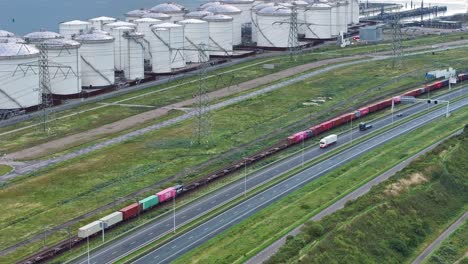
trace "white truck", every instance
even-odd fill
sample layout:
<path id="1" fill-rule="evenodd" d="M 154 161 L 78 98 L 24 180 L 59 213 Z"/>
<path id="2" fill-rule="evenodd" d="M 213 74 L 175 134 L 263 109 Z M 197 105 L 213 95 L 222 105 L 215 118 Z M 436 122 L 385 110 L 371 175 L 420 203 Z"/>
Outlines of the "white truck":
<path id="1" fill-rule="evenodd" d="M 337 142 L 337 135 L 335 134 L 334 134 L 327 136 L 320 140 L 320 148 L 325 148 Z"/>

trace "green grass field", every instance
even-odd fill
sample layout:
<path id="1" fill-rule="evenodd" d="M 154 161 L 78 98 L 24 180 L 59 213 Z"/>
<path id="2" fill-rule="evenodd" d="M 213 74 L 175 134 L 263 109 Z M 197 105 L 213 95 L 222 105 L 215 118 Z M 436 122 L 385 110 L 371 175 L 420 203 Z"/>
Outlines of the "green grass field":
<path id="1" fill-rule="evenodd" d="M 44 225 L 56 225 L 112 201 L 115 196 L 120 197 L 181 172 L 181 168 L 193 168 L 241 145 L 248 144 L 247 148 L 218 160 L 210 169 L 238 159 L 247 154 L 259 150 L 303 126 L 293 126 L 283 130 L 273 136 L 267 136 L 279 128 L 294 124 L 309 116 L 308 125 L 328 117 L 402 86 L 419 80 L 419 73 L 403 77 L 400 81 L 381 86 L 389 80 L 404 73 L 419 67 L 423 67 L 435 59 L 432 54 L 409 59 L 407 68 L 396 70 L 389 69 L 385 61 L 339 70 L 240 103 L 213 113 L 212 143 L 208 146 L 191 146 L 192 122 L 188 121 L 148 134 L 36 173 L 32 176 L 4 187 L 0 191 L 0 204 L 7 210 L 0 217 L 0 247 L 11 245 L 41 231 Z M 305 107 L 302 102 L 320 96 L 330 96 L 334 99 L 314 108 Z M 465 50 L 457 50 L 438 55 L 442 60 L 459 59 Z M 201 175 L 205 170 L 196 170 L 178 181 L 186 182 Z M 360 94 L 352 100 L 348 100 L 351 96 Z M 16 235 L 10 236 L 13 231 Z M 258 141 L 253 140 L 264 137 Z"/>
<path id="2" fill-rule="evenodd" d="M 55 139 L 85 131 L 107 124 L 150 110 L 150 108 L 140 108 L 116 106 L 104 106 L 98 103 L 91 103 L 58 113 L 56 117 L 69 115 L 79 111 L 88 111 L 82 114 L 67 117 L 52 124 L 52 134 L 43 133 L 38 127 L 31 128 L 0 137 L 0 154 L 12 152 L 30 147 Z M 322 59 L 380 51 L 390 50 L 392 46 L 387 43 L 367 46 L 360 45 L 349 47 L 344 50 L 333 45 L 302 54 L 296 62 L 289 61 L 286 56 L 279 56 L 271 58 L 259 59 L 224 68 L 210 73 L 211 78 L 205 81 L 210 91 L 222 88 L 230 84 L 233 85 L 295 66 Z M 191 98 L 196 88 L 196 77 L 187 77 L 175 82 L 171 82 L 103 101 L 100 103 L 108 103 L 124 101 L 121 103 L 134 102 L 157 107 Z M 411 40 L 404 40 L 404 45 L 410 47 L 417 45 L 442 43 L 448 41 L 453 41 L 468 36 L 465 32 L 441 36 L 429 36 Z M 33 119 L 0 129 L 0 133 L 31 125 L 37 124 L 41 119 Z M 87 139 L 82 142 L 78 142 L 75 146 L 98 139 L 112 135 L 102 135 L 97 137 Z M 274 70 L 267 70 L 262 67 L 263 63 L 274 63 L 276 66 Z M 177 85 L 175 89 L 167 90 L 163 89 Z M 150 92 L 154 93 L 145 95 Z"/>
<path id="3" fill-rule="evenodd" d="M 405 137 L 396 140 L 374 150 L 320 178 L 263 210 L 182 257 L 174 263 L 242 263 L 262 249 L 297 226 L 304 222 L 322 209 L 366 182 L 428 146 L 451 134 L 455 130 L 460 127 L 463 122 L 468 116 L 467 109 L 456 113 L 452 119 L 443 119 L 412 132 Z"/>
<path id="4" fill-rule="evenodd" d="M 465 222 L 445 240 L 442 243 L 439 248 L 434 251 L 423 263 L 430 264 L 450 264 L 465 258 L 466 262 L 466 255 L 468 252 L 468 222 Z"/>
<path id="5" fill-rule="evenodd" d="M 12 170 L 12 167 L 4 165 L 1 165 L 0 163 L 0 176 L 4 175 L 8 173 Z"/>

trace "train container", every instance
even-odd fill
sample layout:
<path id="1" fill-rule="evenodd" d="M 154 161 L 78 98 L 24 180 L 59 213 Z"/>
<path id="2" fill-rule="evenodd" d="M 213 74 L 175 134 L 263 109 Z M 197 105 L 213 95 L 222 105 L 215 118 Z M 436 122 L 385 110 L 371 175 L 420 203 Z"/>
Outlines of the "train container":
<path id="1" fill-rule="evenodd" d="M 288 138 L 288 143 L 293 144 L 298 143 L 303 140 L 304 140 L 308 137 L 308 133 L 305 131 L 301 131 L 289 137 Z"/>
<path id="2" fill-rule="evenodd" d="M 98 220 L 101 221 L 103 223 L 105 228 L 107 228 L 120 222 L 123 221 L 123 213 L 121 212 L 114 212 Z"/>
<path id="3" fill-rule="evenodd" d="M 401 96 L 395 96 L 397 97 L 393 97 L 393 100 L 394 104 L 398 104 L 401 103 Z"/>
<path id="4" fill-rule="evenodd" d="M 358 110 L 360 114 L 360 117 L 363 117 L 369 114 L 369 107 L 365 106 L 367 107 L 363 107 L 359 109 Z"/>
<path id="5" fill-rule="evenodd" d="M 136 216 L 140 213 L 141 207 L 139 203 L 134 203 L 132 204 L 119 210 L 123 215 L 123 220 L 126 220 L 132 218 Z"/>
<path id="6" fill-rule="evenodd" d="M 314 126 L 309 129 L 312 131 L 313 135 L 318 135 L 324 132 L 324 129 L 321 124 Z"/>
<path id="7" fill-rule="evenodd" d="M 345 122 L 346 123 L 351 121 L 355 119 L 356 119 L 355 113 L 348 113 L 341 116 L 341 117 Z"/>
<path id="8" fill-rule="evenodd" d="M 173 187 L 171 187 L 166 189 L 162 191 L 161 191 L 156 194 L 158 196 L 160 204 L 161 203 L 171 199 L 172 198 L 176 196 L 176 189 Z"/>
<path id="9" fill-rule="evenodd" d="M 320 125 L 322 125 L 324 131 L 327 131 L 333 128 L 333 123 L 331 120 L 329 121 L 324 122 Z"/>
<path id="10" fill-rule="evenodd" d="M 403 94 L 401 95 L 404 96 L 411 96 L 415 97 L 423 93 L 421 90 L 422 89 L 417 89 L 410 91 Z"/>
<path id="11" fill-rule="evenodd" d="M 184 186 L 179 184 L 179 185 L 174 186 L 175 190 L 176 188 L 176 193 L 177 195 L 181 194 L 184 190 Z M 218 178 L 215 176 L 217 176 L 215 173 L 214 178 Z"/>
<path id="12" fill-rule="evenodd" d="M 95 221 L 93 222 L 88 224 L 78 229 L 78 237 L 82 238 L 86 238 L 102 230 L 101 223 L 103 222 L 99 221 Z"/>
<path id="13" fill-rule="evenodd" d="M 468 80 L 468 73 L 462 73 L 464 74 L 459 74 L 458 76 L 458 80 L 461 81 L 463 81 Z"/>
<path id="14" fill-rule="evenodd" d="M 320 140 L 320 148 L 325 148 L 331 145 L 336 143 L 337 141 L 337 135 L 333 134 L 328 136 Z"/>
<path id="15" fill-rule="evenodd" d="M 158 204 L 159 202 L 158 196 L 154 195 L 152 195 L 138 202 L 141 204 L 142 210 L 146 210 Z"/>

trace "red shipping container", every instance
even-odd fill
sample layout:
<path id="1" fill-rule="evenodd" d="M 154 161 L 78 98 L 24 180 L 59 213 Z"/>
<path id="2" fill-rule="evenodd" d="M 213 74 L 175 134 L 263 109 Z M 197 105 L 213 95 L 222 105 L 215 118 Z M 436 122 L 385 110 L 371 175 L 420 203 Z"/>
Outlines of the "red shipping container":
<path id="1" fill-rule="evenodd" d="M 312 127 L 309 129 L 313 132 L 313 136 L 314 134 L 315 136 L 321 134 L 323 132 L 322 127 L 321 125 L 317 125 Z"/>
<path id="2" fill-rule="evenodd" d="M 157 193 L 156 194 L 158 197 L 160 203 L 171 199 L 172 198 L 176 196 L 176 189 L 173 187 L 171 187 Z"/>
<path id="3" fill-rule="evenodd" d="M 325 131 L 329 130 L 333 128 L 333 123 L 330 119 L 330 121 L 327 121 L 321 124 L 323 131 Z"/>
<path id="4" fill-rule="evenodd" d="M 347 113 L 349 114 L 345 114 L 340 117 L 344 120 L 345 123 L 355 119 L 356 118 L 355 113 Z"/>
<path id="5" fill-rule="evenodd" d="M 393 100 L 394 104 L 399 104 L 401 101 L 401 96 L 395 96 L 397 97 L 393 97 Z"/>
<path id="6" fill-rule="evenodd" d="M 134 203 L 118 211 L 121 212 L 123 215 L 123 220 L 126 220 L 130 218 L 134 217 L 138 215 L 140 211 L 140 204 L 138 203 Z"/>
<path id="7" fill-rule="evenodd" d="M 360 112 L 360 117 L 361 117 L 365 116 L 369 114 L 369 107 L 364 107 L 357 110 Z"/>

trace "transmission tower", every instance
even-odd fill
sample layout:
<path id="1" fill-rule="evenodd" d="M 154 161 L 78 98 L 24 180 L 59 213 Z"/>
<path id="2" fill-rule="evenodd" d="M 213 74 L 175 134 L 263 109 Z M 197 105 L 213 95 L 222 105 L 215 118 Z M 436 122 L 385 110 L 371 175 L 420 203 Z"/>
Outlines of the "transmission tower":
<path id="1" fill-rule="evenodd" d="M 402 33 L 400 19 L 400 15 L 396 14 L 390 24 L 391 24 L 392 32 L 392 51 L 393 53 L 392 68 L 400 67 L 402 64 L 403 57 L 404 55 L 402 41 Z"/>
<path id="2" fill-rule="evenodd" d="M 299 50 L 298 46 L 298 22 L 297 18 L 298 16 L 297 11 L 297 7 L 294 3 L 291 8 L 291 13 L 290 20 L 289 25 L 290 23 L 288 41 L 288 46 L 290 58 L 292 60 L 296 60 L 298 51 Z"/>
<path id="3" fill-rule="evenodd" d="M 197 90 L 194 96 L 196 100 L 196 110 L 195 108 L 196 115 L 194 131 L 193 140 L 192 142 L 198 145 L 200 145 L 208 142 L 211 134 L 211 125 L 210 104 L 210 100 L 208 95 L 208 91 L 205 79 L 207 75 L 207 70 L 209 62 L 209 56 L 207 53 L 207 44 L 197 44 L 198 54 L 198 61 L 201 62 L 198 74 Z"/>

